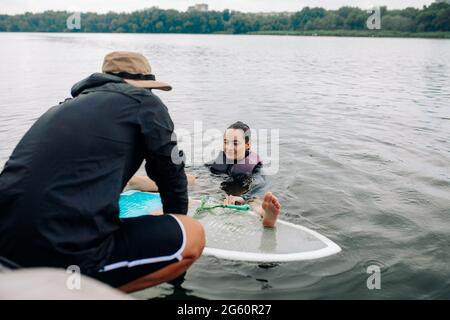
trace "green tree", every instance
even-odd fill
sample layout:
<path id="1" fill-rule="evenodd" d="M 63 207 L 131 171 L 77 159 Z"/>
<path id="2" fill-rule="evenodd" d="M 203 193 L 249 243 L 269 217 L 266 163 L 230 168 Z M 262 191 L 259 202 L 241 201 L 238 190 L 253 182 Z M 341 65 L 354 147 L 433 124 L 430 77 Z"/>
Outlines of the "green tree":
<path id="1" fill-rule="evenodd" d="M 382 16 L 382 28 L 387 30 L 398 31 L 407 32 L 412 30 L 413 26 L 413 21 L 409 18 L 399 15 L 388 15 L 386 16 Z"/>
<path id="2" fill-rule="evenodd" d="M 151 8 L 128 13 L 119 13 L 109 12 L 105 14 L 89 13 L 82 13 L 82 32 L 141 32 L 150 33 L 154 32 L 163 33 L 167 32 L 186 33 L 211 33 L 218 32 L 245 33 L 259 31 L 350 30 L 366 30 L 366 22 L 369 15 L 366 11 L 355 7 L 346 6 L 335 10 L 326 10 L 322 8 L 314 8 L 306 7 L 291 15 L 278 14 L 264 15 L 226 10 L 222 11 L 195 12 L 182 12 L 175 10 L 164 10 L 156 8 Z M 382 28 L 391 31 L 425 32 L 434 31 L 450 31 L 450 4 L 443 2 L 436 2 L 421 9 L 409 8 L 398 10 L 389 10 L 385 7 L 381 7 L 382 23 Z M 71 13 L 64 11 L 46 11 L 41 13 L 27 13 L 16 15 L 0 15 L 0 31 L 53 32 L 79 32 L 76 30 L 67 30 L 66 21 Z"/>

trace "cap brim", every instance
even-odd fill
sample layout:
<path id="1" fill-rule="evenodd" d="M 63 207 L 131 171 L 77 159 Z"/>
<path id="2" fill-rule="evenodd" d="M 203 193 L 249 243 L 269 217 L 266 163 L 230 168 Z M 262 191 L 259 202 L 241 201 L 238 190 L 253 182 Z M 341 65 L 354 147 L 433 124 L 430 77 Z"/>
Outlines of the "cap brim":
<path id="1" fill-rule="evenodd" d="M 169 91 L 172 90 L 172 86 L 163 82 L 150 80 L 138 80 L 124 79 L 126 82 L 134 86 L 143 88 L 156 89 L 165 91 Z"/>

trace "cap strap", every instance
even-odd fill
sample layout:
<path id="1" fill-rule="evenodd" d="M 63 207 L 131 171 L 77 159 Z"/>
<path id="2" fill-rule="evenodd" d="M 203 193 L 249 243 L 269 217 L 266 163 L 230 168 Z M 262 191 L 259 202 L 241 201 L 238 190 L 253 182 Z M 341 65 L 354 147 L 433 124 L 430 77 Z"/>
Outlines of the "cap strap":
<path id="1" fill-rule="evenodd" d="M 141 74 L 133 74 L 126 72 L 120 72 L 116 73 L 108 72 L 106 73 L 108 74 L 120 77 L 125 79 L 136 80 L 151 80 L 155 81 L 156 80 L 155 75 L 151 74 L 145 74 L 147 75 Z"/>

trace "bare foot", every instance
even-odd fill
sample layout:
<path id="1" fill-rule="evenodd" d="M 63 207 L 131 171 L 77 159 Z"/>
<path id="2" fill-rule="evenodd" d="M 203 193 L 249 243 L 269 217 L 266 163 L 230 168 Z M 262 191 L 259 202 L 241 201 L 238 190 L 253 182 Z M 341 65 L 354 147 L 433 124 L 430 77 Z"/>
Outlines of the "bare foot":
<path id="1" fill-rule="evenodd" d="M 270 192 L 267 192 L 264 197 L 263 203 L 262 206 L 264 212 L 263 213 L 263 219 L 262 224 L 263 222 L 264 227 L 274 227 L 276 223 L 279 214 L 281 210 L 281 205 L 277 198 Z"/>

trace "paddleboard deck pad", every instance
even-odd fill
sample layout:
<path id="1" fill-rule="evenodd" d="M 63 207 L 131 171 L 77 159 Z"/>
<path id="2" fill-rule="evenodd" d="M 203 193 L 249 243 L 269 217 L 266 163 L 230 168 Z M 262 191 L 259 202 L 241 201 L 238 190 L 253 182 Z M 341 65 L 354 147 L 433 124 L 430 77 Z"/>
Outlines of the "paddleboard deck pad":
<path id="1" fill-rule="evenodd" d="M 250 211 L 240 211 L 229 209 L 216 209 L 196 214 L 196 210 L 201 201 L 191 201 L 188 215 L 199 221 L 204 226 L 206 237 L 206 247 L 203 254 L 229 260 L 255 262 L 284 262 L 309 260 L 322 258 L 333 255 L 341 251 L 340 247 L 328 238 L 308 228 L 278 219 L 277 223 L 275 228 L 264 228 L 258 215 Z M 120 209 L 120 219 L 132 218 L 150 214 L 161 209 L 162 205 L 159 194 L 134 191 L 127 191 L 121 195 L 119 203 Z"/>

